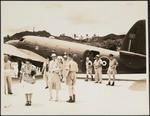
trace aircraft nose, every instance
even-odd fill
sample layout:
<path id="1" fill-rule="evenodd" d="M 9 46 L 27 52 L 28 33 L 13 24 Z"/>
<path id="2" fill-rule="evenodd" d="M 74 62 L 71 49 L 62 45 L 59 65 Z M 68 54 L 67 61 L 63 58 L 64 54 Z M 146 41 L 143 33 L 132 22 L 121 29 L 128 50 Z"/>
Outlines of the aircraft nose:
<path id="1" fill-rule="evenodd" d="M 19 40 L 10 40 L 4 43 L 6 44 L 13 45 L 13 46 L 17 46 L 17 45 L 19 42 Z"/>

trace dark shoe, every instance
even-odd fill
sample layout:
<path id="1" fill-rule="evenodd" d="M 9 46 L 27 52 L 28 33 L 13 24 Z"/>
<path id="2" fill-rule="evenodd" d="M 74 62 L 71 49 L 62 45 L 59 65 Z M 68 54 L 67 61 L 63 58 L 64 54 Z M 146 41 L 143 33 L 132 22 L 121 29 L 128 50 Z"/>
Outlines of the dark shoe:
<path id="1" fill-rule="evenodd" d="M 62 79 L 59 80 L 62 82 Z"/>
<path id="2" fill-rule="evenodd" d="M 12 92 L 8 92 L 8 94 L 14 94 Z"/>
<path id="3" fill-rule="evenodd" d="M 69 96 L 69 100 L 65 101 L 71 103 L 73 101 L 72 96 Z"/>
<path id="4" fill-rule="evenodd" d="M 114 86 L 115 85 L 114 81 L 111 86 Z"/>
<path id="5" fill-rule="evenodd" d="M 94 82 L 97 83 L 98 83 L 98 81 Z"/>
<path id="6" fill-rule="evenodd" d="M 88 79 L 85 79 L 85 81 L 88 81 Z"/>
<path id="7" fill-rule="evenodd" d="M 101 84 L 103 82 L 98 82 Z"/>
<path id="8" fill-rule="evenodd" d="M 105 85 L 111 85 L 111 83 L 109 81 L 108 84 Z"/>
<path id="9" fill-rule="evenodd" d="M 29 106 L 31 106 L 31 101 L 29 101 Z"/>
<path id="10" fill-rule="evenodd" d="M 44 88 L 47 89 L 49 87 L 47 86 Z"/>
<path id="11" fill-rule="evenodd" d="M 91 81 L 92 81 L 96 80 L 92 77 L 94 76 L 91 76 Z"/>
<path id="12" fill-rule="evenodd" d="M 85 81 L 88 81 L 88 75 L 86 75 L 86 77 Z"/>
<path id="13" fill-rule="evenodd" d="M 24 105 L 29 106 L 30 106 L 29 101 L 27 101 L 28 102 Z"/>
<path id="14" fill-rule="evenodd" d="M 75 101 L 76 97 L 75 99 L 75 94 L 73 94 L 73 98 L 72 102 L 75 102 L 76 100 Z"/>

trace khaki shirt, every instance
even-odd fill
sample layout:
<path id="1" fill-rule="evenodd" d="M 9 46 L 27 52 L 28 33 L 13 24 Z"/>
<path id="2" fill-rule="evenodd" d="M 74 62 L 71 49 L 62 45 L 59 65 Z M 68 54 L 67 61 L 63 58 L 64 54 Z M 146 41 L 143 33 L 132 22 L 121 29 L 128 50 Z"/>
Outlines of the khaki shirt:
<path id="1" fill-rule="evenodd" d="M 13 69 L 10 61 L 6 62 L 4 64 L 4 76 L 9 76 L 10 77 L 14 75 L 14 70 Z"/>
<path id="2" fill-rule="evenodd" d="M 7 70 L 11 70 L 12 69 L 11 62 L 9 61 L 6 63 L 4 63 L 4 69 Z"/>
<path id="3" fill-rule="evenodd" d="M 112 69 L 116 69 L 116 68 L 118 64 L 117 60 L 115 58 L 111 60 L 110 60 L 109 64 L 109 68 Z"/>
<path id="4" fill-rule="evenodd" d="M 69 61 L 69 71 L 72 72 L 78 72 L 78 65 L 74 60 L 70 60 L 72 61 Z"/>
<path id="5" fill-rule="evenodd" d="M 63 60 L 63 70 L 69 70 L 69 61 L 67 60 Z"/>
<path id="6" fill-rule="evenodd" d="M 86 62 L 86 70 L 92 69 L 92 66 L 93 64 L 91 60 L 87 61 Z"/>
<path id="7" fill-rule="evenodd" d="M 57 60 L 51 60 L 49 63 L 49 72 L 52 73 L 59 73 L 60 69 L 59 68 L 59 64 Z"/>
<path id="8" fill-rule="evenodd" d="M 94 69 L 96 69 L 101 68 L 103 63 L 101 59 L 97 60 L 95 60 L 94 63 Z"/>

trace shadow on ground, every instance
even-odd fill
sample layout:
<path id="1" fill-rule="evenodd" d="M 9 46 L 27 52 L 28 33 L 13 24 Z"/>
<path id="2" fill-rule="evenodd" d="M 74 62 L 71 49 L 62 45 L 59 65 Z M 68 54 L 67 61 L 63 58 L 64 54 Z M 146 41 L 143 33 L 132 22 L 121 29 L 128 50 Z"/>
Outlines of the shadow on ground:
<path id="1" fill-rule="evenodd" d="M 139 91 L 147 90 L 146 89 L 146 80 L 138 80 L 140 81 L 136 81 L 130 86 L 129 87 L 130 90 Z"/>

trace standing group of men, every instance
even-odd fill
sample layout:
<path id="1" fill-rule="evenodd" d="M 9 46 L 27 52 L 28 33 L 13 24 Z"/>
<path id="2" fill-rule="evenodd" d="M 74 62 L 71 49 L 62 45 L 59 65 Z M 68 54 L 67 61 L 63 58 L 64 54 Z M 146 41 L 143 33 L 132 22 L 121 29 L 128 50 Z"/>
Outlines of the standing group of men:
<path id="1" fill-rule="evenodd" d="M 88 81 L 89 77 L 91 77 L 91 80 L 94 81 L 93 75 L 92 70 L 93 72 L 93 68 L 94 66 L 95 78 L 95 83 L 102 83 L 102 70 L 103 62 L 100 57 L 100 55 L 96 55 L 96 57 L 94 63 L 92 63 L 92 61 L 88 58 L 90 57 L 86 57 L 86 77 L 85 81 Z M 106 85 L 110 85 L 114 86 L 115 84 L 115 75 L 117 72 L 116 67 L 118 66 L 118 62 L 117 61 L 114 57 L 113 54 L 110 54 L 109 57 L 110 61 L 109 62 L 109 67 L 107 71 L 107 73 L 109 78 L 108 80 L 108 84 Z M 111 76 L 113 76 L 113 81 L 111 85 L 111 82 Z"/>
<path id="2" fill-rule="evenodd" d="M 70 100 L 66 101 L 71 103 L 75 102 L 75 92 L 74 87 L 76 79 L 76 74 L 78 71 L 78 65 L 74 59 L 74 57 L 72 54 L 68 54 L 68 56 L 65 52 L 64 55 L 62 58 L 60 56 L 56 56 L 56 53 L 52 53 L 51 58 L 52 58 L 51 61 L 49 57 L 47 57 L 47 58 L 43 65 L 43 70 L 42 68 L 43 76 L 44 80 L 45 78 L 46 85 L 45 89 L 49 88 L 50 94 L 50 99 L 54 98 L 53 97 L 52 94 L 52 90 L 55 89 L 56 91 L 56 101 L 58 101 L 59 91 L 61 88 L 61 82 L 65 82 L 68 86 L 69 95 L 69 99 Z M 85 81 L 89 81 L 88 80 L 90 76 L 92 81 L 96 80 L 95 81 L 95 83 L 102 83 L 102 70 L 103 62 L 100 57 L 100 55 L 96 55 L 95 60 L 92 64 L 92 61 L 88 58 L 90 57 L 86 57 L 86 77 Z M 114 86 L 115 84 L 115 74 L 117 73 L 116 68 L 118 64 L 117 60 L 116 60 L 112 54 L 110 54 L 109 57 L 110 61 L 109 62 L 109 67 L 107 71 L 108 77 L 109 77 L 107 86 L 108 85 Z M 94 66 L 95 77 L 94 79 L 93 74 L 92 71 Z M 113 81 L 111 84 L 111 76 L 113 76 Z"/>
<path id="3" fill-rule="evenodd" d="M 56 56 L 56 53 L 52 53 L 51 57 L 52 59 L 51 61 L 48 56 L 47 58 L 48 59 L 44 62 L 42 71 L 43 73 L 43 78 L 44 78 L 46 82 L 46 87 L 44 88 L 49 88 L 50 94 L 50 100 L 53 99 L 52 91 L 53 89 L 56 90 L 56 101 L 58 101 L 59 91 L 61 88 L 61 82 L 63 82 L 65 81 L 68 87 L 69 95 L 69 100 L 67 100 L 67 102 L 72 103 L 76 102 L 75 101 L 75 89 L 74 87 L 76 79 L 76 72 L 78 72 L 78 65 L 74 59 L 74 55 L 70 54 L 64 54 L 63 59 L 59 58 L 61 57 Z"/>
<path id="4" fill-rule="evenodd" d="M 52 89 L 56 90 L 56 101 L 58 101 L 59 97 L 59 90 L 61 90 L 61 82 L 65 82 L 68 87 L 69 98 L 70 99 L 66 101 L 73 104 L 75 101 L 75 90 L 76 74 L 78 71 L 78 65 L 74 58 L 75 58 L 75 55 L 71 54 L 68 54 L 64 53 L 64 55 L 62 58 L 56 55 L 56 53 L 52 53 L 51 58 L 47 57 L 46 61 L 44 62 L 42 70 L 43 74 L 43 78 L 45 79 L 46 85 L 45 89 L 49 88 L 50 96 L 50 100 L 53 99 Z M 88 80 L 90 76 L 92 81 L 96 80 L 95 81 L 95 83 L 102 83 L 102 70 L 103 62 L 100 57 L 100 53 L 99 55 L 96 55 L 95 60 L 92 64 L 92 62 L 89 57 L 86 57 L 86 77 L 85 81 L 89 81 Z M 4 67 L 5 71 L 5 75 L 4 73 L 5 79 L 4 83 L 5 89 L 4 87 L 5 91 L 4 92 L 9 94 L 13 94 L 11 88 L 11 71 L 12 67 L 10 62 L 9 59 L 8 55 L 5 55 L 4 61 L 5 63 Z M 115 75 L 117 72 L 116 68 L 118 65 L 118 63 L 114 56 L 111 53 L 109 56 L 110 61 L 109 62 L 109 67 L 107 71 L 108 77 L 108 85 L 114 86 L 115 84 Z M 94 67 L 95 77 L 95 79 L 92 72 Z M 111 84 L 111 75 L 113 77 L 113 81 Z"/>

